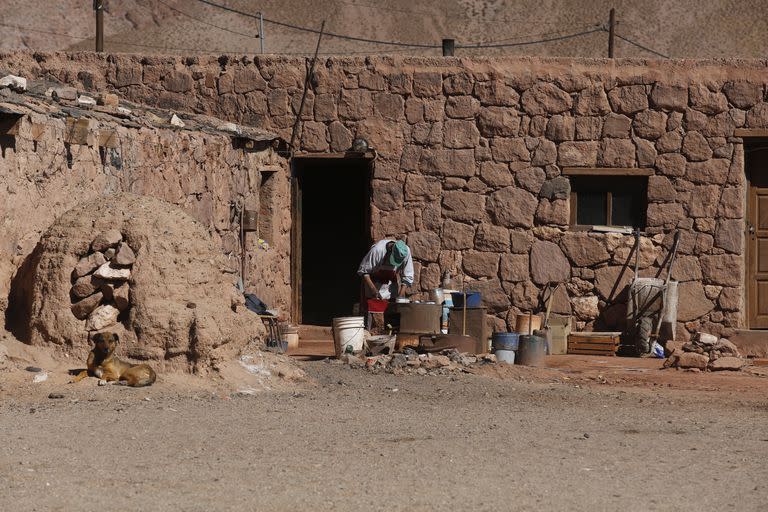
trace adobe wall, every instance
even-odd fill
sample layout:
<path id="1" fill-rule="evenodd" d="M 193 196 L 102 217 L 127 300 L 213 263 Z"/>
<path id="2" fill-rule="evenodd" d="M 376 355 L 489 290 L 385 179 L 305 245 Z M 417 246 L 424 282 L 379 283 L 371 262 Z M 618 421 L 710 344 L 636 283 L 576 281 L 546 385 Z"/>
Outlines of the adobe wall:
<path id="1" fill-rule="evenodd" d="M 13 275 L 31 253 L 44 231 L 61 215 L 75 206 L 112 193 L 124 191 L 156 197 L 177 205 L 202 224 L 212 235 L 228 259 L 228 268 L 234 282 L 239 271 L 239 227 L 230 212 L 230 202 L 244 203 L 247 208 L 259 209 L 261 170 L 276 171 L 271 196 L 275 201 L 287 205 L 290 191 L 286 162 L 270 148 L 251 154 L 233 147 L 232 137 L 200 131 L 161 129 L 153 127 L 133 128 L 91 120 L 87 140 L 69 144 L 66 117 L 32 113 L 23 118 L 15 142 L 15 149 L 7 148 L 0 160 L 0 213 L 3 225 L 0 234 L 0 313 L 6 309 Z M 268 249 L 258 246 L 256 236 L 249 236 L 248 283 L 269 304 L 289 311 L 290 290 L 288 256 L 290 233 L 290 213 L 284 209 L 275 211 L 270 233 L 261 234 L 271 242 Z M 107 150 L 103 161 L 99 146 L 99 132 L 106 128 L 115 131 L 118 146 Z M 165 220 L 171 227 L 176 219 L 170 218 Z"/>
<path id="2" fill-rule="evenodd" d="M 304 116 L 301 149 L 310 153 L 345 151 L 355 136 L 365 137 L 378 152 L 373 183 L 372 236 L 407 235 L 418 265 L 417 287 L 424 291 L 437 286 L 442 271 L 462 272 L 475 279 L 500 327 L 511 314 L 533 307 L 545 281 L 564 281 L 555 309 L 574 311 L 580 327 L 590 328 L 600 314 L 599 327 L 620 326 L 622 309 L 607 303 L 631 247 L 631 238 L 615 234 L 589 234 L 568 230 L 568 183 L 562 176 L 563 167 L 645 167 L 655 172 L 649 179 L 647 219 L 649 237 L 642 240 L 641 275 L 651 274 L 670 245 L 672 229 L 683 230 L 675 278 L 680 279 L 680 331 L 699 329 L 720 333 L 743 324 L 743 225 L 745 188 L 742 139 L 735 137 L 735 129 L 768 127 L 768 105 L 765 101 L 766 61 L 663 61 L 643 60 L 403 58 L 321 58 L 313 77 Z M 52 78 L 86 89 L 110 89 L 129 99 L 161 107 L 194 110 L 272 130 L 288 140 L 300 99 L 305 60 L 276 57 L 251 58 L 107 56 L 21 53 L 0 56 L 0 66 L 24 75 Z M 622 284 L 631 279 L 631 269 L 622 276 Z"/>

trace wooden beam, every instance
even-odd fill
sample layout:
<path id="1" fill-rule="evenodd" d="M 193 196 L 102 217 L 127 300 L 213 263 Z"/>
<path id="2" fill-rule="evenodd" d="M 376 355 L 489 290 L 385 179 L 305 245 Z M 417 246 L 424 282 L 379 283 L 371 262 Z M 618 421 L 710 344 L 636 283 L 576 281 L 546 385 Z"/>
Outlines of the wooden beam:
<path id="1" fill-rule="evenodd" d="M 734 135 L 735 137 L 748 138 L 760 138 L 764 137 L 768 138 L 768 129 L 758 128 L 741 128 L 735 130 Z"/>
<path id="2" fill-rule="evenodd" d="M 340 159 L 344 158 L 357 159 L 364 159 L 373 160 L 375 156 L 374 151 L 369 150 L 364 153 L 353 152 L 335 153 L 324 153 L 294 152 L 294 158 L 311 159 Z"/>
<path id="3" fill-rule="evenodd" d="M 583 168 L 567 167 L 562 169 L 562 174 L 568 176 L 650 176 L 655 174 L 655 170 L 651 168 Z"/>

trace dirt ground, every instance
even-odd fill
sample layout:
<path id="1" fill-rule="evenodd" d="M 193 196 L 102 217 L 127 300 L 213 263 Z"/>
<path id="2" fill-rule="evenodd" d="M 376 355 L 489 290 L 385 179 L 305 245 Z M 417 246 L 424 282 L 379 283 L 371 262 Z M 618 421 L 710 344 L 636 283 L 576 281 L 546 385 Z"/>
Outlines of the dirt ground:
<path id="1" fill-rule="evenodd" d="M 305 374 L 266 377 L 260 370 L 239 381 L 233 376 L 247 373 L 239 362 L 214 379 L 164 374 L 152 388 L 98 387 L 95 378 L 69 385 L 64 363 L 38 356 L 36 362 L 49 371 L 47 381 L 33 383 L 34 374 L 21 368 L 0 373 L 0 510 L 40 510 L 245 510 L 764 510 L 768 492 L 768 397 L 768 372 L 760 369 L 736 374 L 706 374 L 660 369 L 661 361 L 568 356 L 549 357 L 548 370 L 492 365 L 444 376 L 375 374 L 330 361 L 300 362 Z"/>

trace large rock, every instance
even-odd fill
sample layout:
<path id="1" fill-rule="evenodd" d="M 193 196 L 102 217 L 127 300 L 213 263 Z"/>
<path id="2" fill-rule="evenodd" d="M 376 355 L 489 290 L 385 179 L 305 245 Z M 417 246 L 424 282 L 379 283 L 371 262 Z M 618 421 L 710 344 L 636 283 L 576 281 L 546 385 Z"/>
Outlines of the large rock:
<path id="1" fill-rule="evenodd" d="M 86 275 L 76 280 L 72 287 L 72 295 L 79 299 L 84 298 L 94 293 L 104 284 L 104 280 L 94 275 Z"/>
<path id="2" fill-rule="evenodd" d="M 700 258 L 704 278 L 708 283 L 725 286 L 739 286 L 742 282 L 742 278 L 743 258 L 736 255 L 707 255 Z"/>
<path id="3" fill-rule="evenodd" d="M 488 210 L 491 215 L 498 225 L 509 227 L 522 227 L 529 228 L 533 226 L 533 220 L 538 202 L 533 195 L 524 190 L 513 187 L 508 187 L 492 194 L 488 199 Z"/>
<path id="4" fill-rule="evenodd" d="M 475 248 L 480 251 L 495 252 L 503 253 L 508 251 L 510 247 L 510 239 L 509 230 L 506 228 L 485 223 L 478 227 L 475 237 Z"/>
<path id="5" fill-rule="evenodd" d="M 462 250 L 472 248 L 475 235 L 475 227 L 464 223 L 453 221 L 449 219 L 443 223 L 441 240 L 443 248 L 449 250 Z"/>
<path id="6" fill-rule="evenodd" d="M 126 243 L 122 243 L 119 247 L 116 253 L 115 257 L 112 261 L 114 264 L 122 266 L 129 266 L 134 264 L 136 259 L 135 253 Z"/>
<path id="7" fill-rule="evenodd" d="M 116 247 L 122 240 L 122 235 L 119 230 L 114 229 L 110 229 L 98 234 L 93 240 L 91 244 L 91 251 L 98 251 L 102 252 L 111 247 Z"/>
<path id="8" fill-rule="evenodd" d="M 541 285 L 552 283 L 559 283 L 567 281 L 570 277 L 571 273 L 571 269 L 570 264 L 560 248 L 555 243 L 544 241 L 536 241 L 532 247 L 530 255 L 531 277 L 534 283 Z"/>
<path id="9" fill-rule="evenodd" d="M 521 101 L 524 110 L 531 115 L 557 114 L 571 109 L 572 104 L 572 100 L 569 94 L 550 83 L 540 83 L 528 89 L 522 94 Z"/>
<path id="10" fill-rule="evenodd" d="M 104 256 L 101 252 L 96 252 L 83 257 L 79 260 L 75 266 L 74 273 L 75 278 L 79 278 L 88 274 L 89 274 L 107 262 Z"/>
<path id="11" fill-rule="evenodd" d="M 90 331 L 97 331 L 102 330 L 115 324 L 119 315 L 119 311 L 116 307 L 106 304 L 99 306 L 91 312 L 86 323 L 86 329 Z"/>
<path id="12" fill-rule="evenodd" d="M 100 291 L 71 305 L 70 309 L 73 316 L 79 320 L 85 320 L 95 308 L 99 306 L 100 302 L 102 301 L 103 295 Z"/>
<path id="13" fill-rule="evenodd" d="M 625 295 L 625 290 L 632 281 L 634 273 L 632 269 L 627 266 L 608 266 L 595 269 L 595 286 L 600 296 L 604 299 L 616 299 L 617 297 Z"/>
<path id="14" fill-rule="evenodd" d="M 440 249 L 440 237 L 435 233 L 431 231 L 419 231 L 408 235 L 408 245 L 412 251 L 413 257 L 421 261 L 436 262 Z"/>
<path id="15" fill-rule="evenodd" d="M 131 275 L 131 270 L 127 268 L 116 268 L 112 267 L 110 262 L 108 262 L 99 267 L 94 274 L 97 277 L 109 281 L 127 281 Z"/>
<path id="16" fill-rule="evenodd" d="M 709 369 L 713 371 L 720 371 L 724 370 L 737 371 L 741 370 L 741 368 L 745 366 L 745 361 L 739 357 L 727 356 L 725 357 L 721 357 L 709 363 Z"/>
<path id="17" fill-rule="evenodd" d="M 566 167 L 572 166 L 577 167 L 589 167 L 597 165 L 598 143 L 595 141 L 568 141 L 560 144 L 558 148 L 558 165 Z"/>
<path id="18" fill-rule="evenodd" d="M 643 138 L 655 140 L 662 136 L 666 131 L 666 123 L 667 119 L 665 114 L 661 112 L 651 110 L 647 110 L 636 115 L 632 124 L 635 134 Z"/>
<path id="19" fill-rule="evenodd" d="M 700 133 L 693 131 L 687 133 L 683 139 L 682 148 L 682 153 L 692 161 L 702 161 L 707 160 L 712 157 L 712 151 L 707 141 Z"/>
<path id="20" fill-rule="evenodd" d="M 749 109 L 762 100 L 763 96 L 762 85 L 757 83 L 744 81 L 735 81 L 724 84 L 723 92 L 731 103 L 736 107 L 743 109 Z"/>
<path id="21" fill-rule="evenodd" d="M 709 362 L 709 358 L 705 355 L 692 352 L 684 352 L 681 354 L 673 354 L 677 356 L 677 366 L 681 368 L 696 368 L 701 370 L 705 370 Z"/>
<path id="22" fill-rule="evenodd" d="M 590 321 L 595 319 L 599 314 L 599 300 L 597 296 L 589 296 L 585 297 L 576 297 L 571 299 L 572 311 L 580 320 Z"/>
<path id="23" fill-rule="evenodd" d="M 700 318 L 712 310 L 714 304 L 707 296 L 701 283 L 696 281 L 691 281 L 678 284 L 678 321 L 687 322 Z"/>
<path id="24" fill-rule="evenodd" d="M 130 285 L 130 314 L 116 326 L 125 325 L 125 337 L 121 336 L 121 351 L 126 357 L 147 360 L 157 369 L 177 369 L 189 371 L 203 371 L 242 350 L 250 341 L 263 335 L 264 329 L 258 317 L 242 307 L 242 297 L 236 293 L 226 260 L 204 226 L 173 205 L 147 196 L 119 194 L 96 198 L 62 214 L 42 236 L 24 276 L 33 285 L 20 304 L 28 304 L 18 312 L 25 320 L 23 341 L 36 345 L 54 345 L 62 347 L 77 360 L 85 360 L 91 347 L 81 311 L 88 310 L 80 302 L 70 304 L 70 273 L 82 256 L 87 253 L 90 242 L 99 232 L 114 228 L 122 233 L 126 242 L 137 251 L 137 261 L 133 266 Z M 98 292 L 85 299 L 92 306 L 102 301 L 103 293 Z M 191 299 L 195 307 L 187 307 Z"/>
<path id="25" fill-rule="evenodd" d="M 645 90 L 645 86 L 641 85 L 632 85 L 630 86 L 622 86 L 616 87 L 608 93 L 609 101 L 614 112 L 622 114 L 631 114 L 648 109 L 648 98 Z"/>
<path id="26" fill-rule="evenodd" d="M 601 262 L 607 261 L 610 257 L 604 245 L 594 238 L 584 233 L 570 233 L 565 235 L 561 242 L 561 246 L 568 258 L 577 266 L 581 267 L 594 265 Z"/>
<path id="27" fill-rule="evenodd" d="M 655 107 L 670 110 L 684 112 L 688 104 L 688 88 L 681 85 L 668 85 L 657 83 L 653 88 L 651 95 L 651 102 Z"/>

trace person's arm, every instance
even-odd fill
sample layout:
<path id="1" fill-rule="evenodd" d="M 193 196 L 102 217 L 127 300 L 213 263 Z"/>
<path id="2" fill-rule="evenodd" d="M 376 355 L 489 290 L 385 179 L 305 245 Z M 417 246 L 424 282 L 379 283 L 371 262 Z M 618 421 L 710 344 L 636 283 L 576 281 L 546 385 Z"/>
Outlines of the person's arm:
<path id="1" fill-rule="evenodd" d="M 379 298 L 379 291 L 371 279 L 370 274 L 382 259 L 382 256 L 377 249 L 377 245 L 374 245 L 368 252 L 362 260 L 357 273 L 361 277 L 366 288 L 371 292 L 372 296 Z"/>
<path id="2" fill-rule="evenodd" d="M 376 287 L 371 278 L 369 274 L 363 274 L 362 276 L 363 282 L 368 289 L 369 289 L 373 296 L 377 298 L 381 298 L 379 291 Z"/>
<path id="3" fill-rule="evenodd" d="M 409 249 L 407 257 L 402 270 L 402 276 L 399 288 L 399 296 L 404 296 L 408 288 L 413 285 L 414 279 L 414 270 L 412 258 L 410 250 Z"/>

